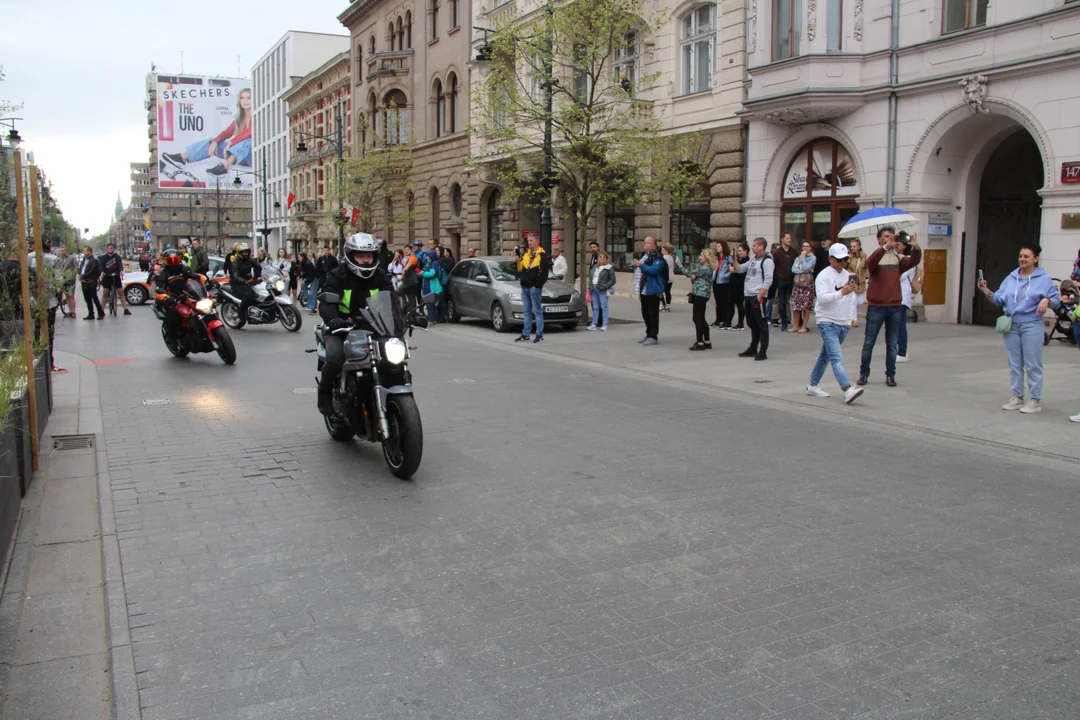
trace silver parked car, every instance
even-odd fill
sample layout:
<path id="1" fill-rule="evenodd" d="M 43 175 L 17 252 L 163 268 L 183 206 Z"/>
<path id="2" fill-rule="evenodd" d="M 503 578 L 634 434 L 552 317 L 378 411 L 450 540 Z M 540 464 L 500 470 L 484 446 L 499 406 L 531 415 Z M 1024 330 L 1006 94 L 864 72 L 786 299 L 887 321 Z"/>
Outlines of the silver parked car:
<path id="1" fill-rule="evenodd" d="M 490 320 L 497 332 L 508 332 L 524 324 L 524 313 L 521 295 L 521 288 L 516 275 L 516 260 L 503 256 L 464 259 L 455 266 L 450 274 L 449 293 L 447 300 L 447 317 L 450 322 L 458 322 L 463 316 Z M 583 311 L 581 295 L 568 284 L 550 277 L 543 287 L 542 300 L 545 323 L 556 323 L 568 330 L 576 329 Z"/>

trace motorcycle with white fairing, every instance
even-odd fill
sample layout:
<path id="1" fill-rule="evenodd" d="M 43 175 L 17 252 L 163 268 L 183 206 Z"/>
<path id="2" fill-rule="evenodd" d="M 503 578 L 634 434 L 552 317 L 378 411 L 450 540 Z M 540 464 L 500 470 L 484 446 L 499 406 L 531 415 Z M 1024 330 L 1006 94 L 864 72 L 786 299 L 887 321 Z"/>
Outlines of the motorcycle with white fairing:
<path id="1" fill-rule="evenodd" d="M 268 265 L 264 265 L 260 282 L 252 286 L 257 299 L 248 309 L 247 325 L 271 324 L 279 322 L 288 332 L 298 332 L 302 326 L 302 316 L 288 294 L 286 280 L 278 270 Z M 231 329 L 237 329 L 241 326 L 239 313 L 241 299 L 232 292 L 228 283 L 218 287 L 219 313 L 224 323 Z"/>

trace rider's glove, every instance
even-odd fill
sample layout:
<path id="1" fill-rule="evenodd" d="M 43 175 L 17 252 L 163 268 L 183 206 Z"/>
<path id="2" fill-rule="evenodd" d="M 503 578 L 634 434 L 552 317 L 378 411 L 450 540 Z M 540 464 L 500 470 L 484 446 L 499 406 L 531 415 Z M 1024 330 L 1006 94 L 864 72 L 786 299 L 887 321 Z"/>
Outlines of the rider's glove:
<path id="1" fill-rule="evenodd" d="M 327 323 L 327 326 L 331 332 L 341 329 L 349 327 L 350 323 L 346 320 L 342 318 L 334 318 Z"/>

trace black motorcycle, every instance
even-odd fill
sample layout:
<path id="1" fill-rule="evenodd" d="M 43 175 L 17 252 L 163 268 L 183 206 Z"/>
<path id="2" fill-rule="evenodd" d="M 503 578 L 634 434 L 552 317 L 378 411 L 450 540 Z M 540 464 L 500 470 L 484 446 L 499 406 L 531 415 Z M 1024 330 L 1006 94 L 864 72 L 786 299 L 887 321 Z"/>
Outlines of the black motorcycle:
<path id="1" fill-rule="evenodd" d="M 247 324 L 254 325 L 279 323 L 290 332 L 298 332 L 302 326 L 302 316 L 294 303 L 287 293 L 285 280 L 277 270 L 267 266 L 263 266 L 261 281 L 251 286 L 257 298 L 248 309 Z M 240 318 L 239 311 L 241 300 L 233 291 L 229 283 L 217 287 L 217 299 L 219 303 L 221 318 L 230 329 L 240 328 Z"/>
<path id="2" fill-rule="evenodd" d="M 188 279 L 178 276 L 171 283 L 183 283 L 180 291 L 170 294 L 157 292 L 154 313 L 162 322 L 162 337 L 171 354 L 177 357 L 185 357 L 190 353 L 203 353 L 216 352 L 222 361 L 230 365 L 235 363 L 237 354 L 227 328 L 217 316 L 213 299 L 208 296 L 206 286 L 197 279 Z M 170 331 L 165 321 L 170 310 L 176 313 L 178 322 L 174 331 Z"/>
<path id="3" fill-rule="evenodd" d="M 331 331 L 320 325 L 315 329 L 317 368 L 321 373 L 326 355 L 324 337 L 326 333 L 345 336 L 345 360 L 338 383 L 333 392 L 333 416 L 323 416 L 327 430 L 333 440 L 346 441 L 356 435 L 369 442 L 381 444 L 385 460 L 392 474 L 403 479 L 411 477 L 420 465 L 423 448 L 423 432 L 420 414 L 414 399 L 408 362 L 409 349 L 404 337 L 415 327 L 427 327 L 426 319 L 407 309 L 405 298 L 393 292 L 380 292 L 368 300 L 366 308 L 360 309 L 354 327 Z M 336 304 L 340 302 L 340 296 L 330 293 L 320 297 L 322 302 Z"/>

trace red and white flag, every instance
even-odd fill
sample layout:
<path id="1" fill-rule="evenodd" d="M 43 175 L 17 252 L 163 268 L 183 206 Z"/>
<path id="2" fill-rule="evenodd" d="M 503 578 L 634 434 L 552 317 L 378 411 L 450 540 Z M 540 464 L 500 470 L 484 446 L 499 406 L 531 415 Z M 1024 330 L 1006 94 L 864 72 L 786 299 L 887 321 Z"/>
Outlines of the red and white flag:
<path id="1" fill-rule="evenodd" d="M 360 213 L 358 208 L 352 207 L 351 210 L 351 216 L 350 220 L 352 225 L 357 226 Z"/>
<path id="2" fill-rule="evenodd" d="M 352 208 L 349 204 L 346 203 L 342 205 L 342 217 L 348 219 L 350 216 Z"/>
<path id="3" fill-rule="evenodd" d="M 287 209 L 290 210 L 296 198 L 295 193 L 289 192 L 287 199 Z"/>

